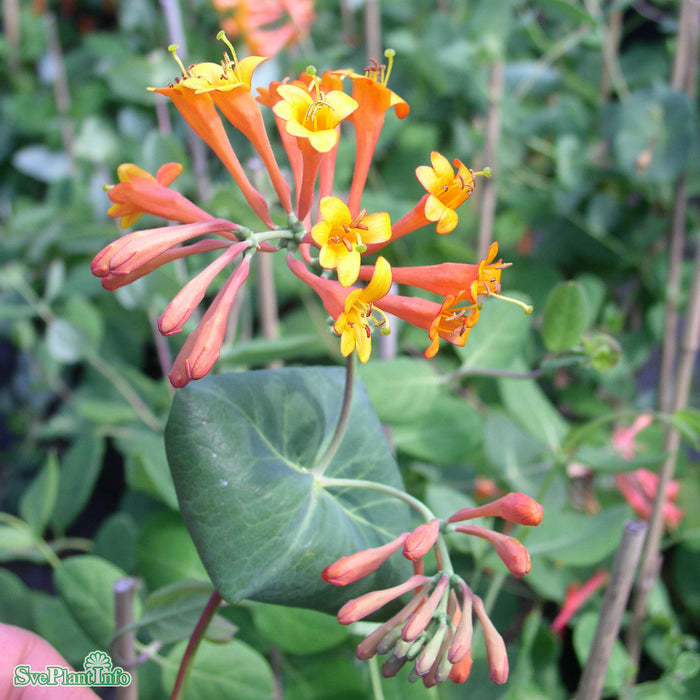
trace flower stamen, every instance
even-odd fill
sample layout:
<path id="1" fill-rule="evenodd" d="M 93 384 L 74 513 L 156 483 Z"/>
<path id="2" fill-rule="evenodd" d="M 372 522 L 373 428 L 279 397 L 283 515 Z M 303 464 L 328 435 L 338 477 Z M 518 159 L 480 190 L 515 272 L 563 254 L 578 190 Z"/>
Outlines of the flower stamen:
<path id="1" fill-rule="evenodd" d="M 175 44 L 168 45 L 168 51 L 169 51 L 180 68 L 182 74 L 182 78 L 188 78 L 188 73 L 184 66 L 182 62 L 177 55 L 177 50 L 179 49 L 179 45 Z"/>

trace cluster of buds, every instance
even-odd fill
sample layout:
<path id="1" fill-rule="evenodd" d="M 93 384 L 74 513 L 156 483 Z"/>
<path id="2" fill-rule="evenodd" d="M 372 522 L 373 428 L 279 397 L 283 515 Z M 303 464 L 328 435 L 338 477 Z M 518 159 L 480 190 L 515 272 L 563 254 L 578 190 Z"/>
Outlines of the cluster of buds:
<path id="1" fill-rule="evenodd" d="M 254 70 L 267 58 L 253 55 L 239 60 L 223 31 L 218 36 L 227 48 L 220 63 L 199 63 L 185 67 L 178 59 L 175 46 L 170 48 L 182 75 L 165 88 L 148 88 L 170 99 L 191 128 L 211 147 L 267 230 L 255 232 L 229 220 L 217 219 L 169 187 L 182 168 L 174 162 L 161 167 L 155 177 L 130 163 L 118 168 L 119 183 L 107 189 L 113 204 L 107 214 L 120 219 L 122 227 L 130 226 L 146 212 L 178 223 L 131 233 L 108 245 L 93 260 L 92 271 L 109 291 L 123 286 L 174 259 L 217 251 L 220 255 L 178 293 L 159 320 L 159 329 L 165 336 L 181 332 L 219 273 L 235 263 L 234 269 L 179 352 L 168 378 L 178 388 L 207 374 L 219 357 L 235 295 L 247 277 L 252 255 L 286 250 L 290 271 L 309 285 L 319 296 L 340 338 L 340 351 L 345 358 L 356 350 L 362 363 L 370 358 L 373 326 L 389 333 L 386 313 L 394 315 L 428 332 L 427 358 L 436 355 L 441 339 L 462 347 L 481 312 L 483 295 L 501 297 L 501 270 L 508 265 L 497 259 L 498 245 L 493 242 L 485 259 L 473 264 L 444 263 L 440 265 L 392 268 L 382 255 L 371 265 L 362 265 L 363 257 L 379 252 L 387 244 L 427 224 L 435 223 L 437 234 L 447 234 L 458 225 L 457 209 L 473 193 L 476 175 L 490 176 L 490 169 L 476 174 L 457 159 L 452 164 L 437 151 L 431 154 L 431 166 L 416 167 L 417 178 L 426 191 L 414 207 L 393 225 L 387 212 L 368 213 L 360 204 L 385 113 L 392 107 L 401 120 L 410 113 L 407 103 L 387 87 L 395 52 L 387 50 L 388 66 L 373 61 L 361 75 L 348 70 L 327 71 L 320 79 L 312 66 L 296 80 L 275 81 L 255 98 L 250 88 Z M 277 200 L 273 207 L 250 181 L 227 136 L 222 116 L 248 139 L 264 164 Z M 351 123 L 355 133 L 355 167 L 346 200 L 333 195 L 334 169 L 343 121 Z M 271 107 L 292 174 L 294 195 L 279 166 L 264 124 L 261 106 Z M 437 294 L 443 301 L 388 293 L 393 282 Z M 352 95 L 343 91 L 344 80 L 352 85 Z M 286 223 L 276 225 L 274 215 Z M 531 308 L 518 301 L 528 314 Z"/>
<path id="2" fill-rule="evenodd" d="M 342 586 L 355 582 L 373 572 L 392 555 L 401 550 L 404 557 L 413 562 L 414 574 L 403 583 L 392 588 L 370 592 L 346 603 L 337 614 L 340 624 L 350 624 L 376 612 L 390 602 L 413 590 L 413 597 L 399 612 L 375 629 L 357 648 L 357 658 L 365 660 L 377 654 L 388 655 L 381 668 L 383 677 L 394 677 L 406 663 L 414 663 L 409 680 L 420 678 L 427 688 L 449 679 L 456 683 L 464 683 L 470 674 L 472 663 L 471 649 L 473 629 L 472 612 L 482 626 L 491 679 L 498 684 L 506 683 L 508 675 L 508 660 L 505 643 L 488 616 L 480 597 L 474 594 L 464 580 L 453 572 L 436 545 L 443 534 L 459 532 L 484 538 L 493 545 L 497 554 L 514 576 L 521 577 L 530 571 L 530 560 L 526 549 L 517 539 L 479 526 L 453 524 L 480 517 L 499 517 L 509 522 L 531 526 L 540 524 L 543 513 L 542 505 L 523 493 L 511 493 L 495 501 L 478 507 L 462 509 L 443 521 L 433 519 L 410 532 L 404 532 L 390 543 L 341 558 L 323 571 L 322 578 L 330 584 Z M 439 570 L 431 576 L 425 574 L 424 558 L 434 547 Z"/>

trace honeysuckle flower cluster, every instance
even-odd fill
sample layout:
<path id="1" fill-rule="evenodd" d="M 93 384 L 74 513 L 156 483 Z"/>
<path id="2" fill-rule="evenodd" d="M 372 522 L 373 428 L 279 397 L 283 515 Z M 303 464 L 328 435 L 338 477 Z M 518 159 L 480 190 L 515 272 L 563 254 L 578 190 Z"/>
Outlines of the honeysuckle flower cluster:
<path id="1" fill-rule="evenodd" d="M 458 532 L 486 539 L 512 574 L 519 578 L 530 572 L 530 558 L 524 546 L 516 538 L 479 526 L 454 524 L 481 517 L 497 517 L 512 523 L 536 527 L 541 521 L 544 509 L 535 500 L 522 493 L 510 493 L 495 501 L 478 507 L 463 508 L 445 520 L 433 519 L 381 546 L 345 556 L 324 569 L 321 577 L 328 583 L 339 586 L 351 584 L 373 572 L 399 550 L 413 563 L 414 574 L 403 583 L 388 589 L 373 591 L 347 602 L 337 614 L 340 624 L 350 624 L 365 618 L 405 594 L 413 592 L 411 600 L 397 613 L 379 626 L 357 646 L 358 659 L 366 660 L 378 654 L 387 656 L 381 668 L 383 677 L 394 677 L 405 664 L 414 664 L 408 680 L 420 678 L 427 688 L 449 679 L 458 684 L 466 681 L 471 671 L 472 655 L 473 613 L 482 626 L 491 679 L 498 684 L 506 683 L 508 675 L 508 659 L 505 643 L 488 616 L 482 601 L 459 575 L 455 574 L 437 545 L 445 533 Z M 424 558 L 434 548 L 438 568 L 436 573 L 426 576 Z"/>
<path id="2" fill-rule="evenodd" d="M 315 18 L 314 5 L 313 0 L 211 0 L 219 14 L 221 27 L 234 38 L 240 36 L 245 42 L 250 53 L 268 56 L 273 56 L 284 48 L 300 42 L 306 37 Z"/>
<path id="3" fill-rule="evenodd" d="M 419 267 L 392 268 L 384 255 L 371 264 L 371 256 L 396 239 L 434 222 L 438 234 L 447 234 L 458 225 L 457 209 L 473 194 L 477 175 L 491 176 L 489 168 L 477 174 L 456 159 L 452 164 L 438 151 L 430 155 L 431 164 L 416 167 L 417 178 L 426 191 L 410 212 L 393 225 L 387 212 L 368 212 L 361 203 L 370 165 L 385 116 L 392 107 L 399 120 L 409 115 L 409 104 L 387 87 L 395 52 L 386 50 L 387 65 L 372 61 L 362 74 L 345 69 L 318 74 L 311 66 L 296 79 L 272 83 L 255 97 L 250 86 L 254 72 L 267 57 L 251 56 L 239 59 L 223 31 L 217 37 L 225 44 L 222 61 L 182 65 L 175 46 L 169 47 L 181 74 L 167 86 L 148 89 L 169 98 L 190 127 L 216 154 L 265 228 L 256 232 L 235 222 L 214 217 L 169 187 L 182 170 L 178 163 L 164 164 L 154 177 L 132 163 L 118 167 L 119 183 L 107 189 L 113 204 L 108 213 L 128 228 L 145 212 L 176 222 L 162 227 L 130 233 L 105 247 L 95 258 L 91 268 L 109 291 L 128 284 L 170 261 L 202 253 L 218 252 L 219 257 L 183 287 L 159 319 L 159 329 L 165 336 L 181 332 L 221 272 L 229 275 L 175 359 L 169 378 L 175 388 L 206 375 L 218 359 L 235 295 L 247 278 L 253 255 L 286 250 L 290 271 L 310 286 L 319 296 L 340 339 L 340 351 L 345 358 L 356 350 L 361 362 L 367 362 L 371 354 L 373 328 L 389 333 L 387 314 L 394 315 L 428 332 L 427 358 L 436 355 L 441 339 L 462 347 L 480 316 L 483 297 L 501 296 L 501 272 L 507 265 L 498 258 L 498 244 L 493 242 L 485 259 L 473 264 L 446 263 Z M 264 165 L 277 200 L 269 203 L 249 178 L 227 135 L 224 120 L 248 138 Z M 355 167 L 348 196 L 333 191 L 335 161 L 344 121 L 355 131 Z M 262 108 L 271 108 L 294 182 L 289 184 L 280 167 L 265 126 Z M 393 282 L 438 295 L 438 300 L 389 293 Z"/>

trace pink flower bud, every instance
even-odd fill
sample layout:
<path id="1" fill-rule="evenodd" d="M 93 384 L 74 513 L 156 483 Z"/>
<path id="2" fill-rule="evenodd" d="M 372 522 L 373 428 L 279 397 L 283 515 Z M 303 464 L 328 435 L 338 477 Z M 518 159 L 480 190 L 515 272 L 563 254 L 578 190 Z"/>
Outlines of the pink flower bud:
<path id="1" fill-rule="evenodd" d="M 180 332 L 185 324 L 204 297 L 207 290 L 217 275 L 241 253 L 248 247 L 247 241 L 232 245 L 214 261 L 187 283 L 173 299 L 158 320 L 158 327 L 162 335 L 170 335 Z"/>
<path id="2" fill-rule="evenodd" d="M 439 535 L 440 529 L 440 520 L 434 519 L 428 523 L 423 524 L 414 529 L 407 537 L 403 547 L 403 556 L 412 561 L 417 561 L 423 558 L 430 550 L 434 545 Z"/>
<path id="3" fill-rule="evenodd" d="M 472 616 L 472 591 L 464 584 L 462 584 L 464 603 L 462 610 L 457 608 L 453 617 L 453 621 L 457 626 L 448 651 L 448 658 L 451 663 L 456 664 L 460 663 L 469 652 L 471 647 L 473 633 Z"/>
<path id="4" fill-rule="evenodd" d="M 526 549 L 517 539 L 477 526 L 457 526 L 455 530 L 462 533 L 477 536 L 487 540 L 493 545 L 499 557 L 513 575 L 519 578 L 530 572 L 531 566 L 529 555 Z"/>
<path id="5" fill-rule="evenodd" d="M 374 571 L 393 554 L 400 549 L 409 533 L 403 533 L 393 541 L 381 546 L 365 550 L 343 557 L 324 569 L 321 575 L 324 581 L 333 585 L 342 586 L 355 582 Z"/>
<path id="6" fill-rule="evenodd" d="M 430 582 L 432 578 L 425 576 L 412 576 L 402 584 L 391 588 L 371 592 L 350 601 L 341 607 L 337 615 L 338 621 L 342 624 L 349 624 L 357 621 L 375 612 L 392 600 L 399 597 L 405 593 L 420 587 Z"/>
<path id="7" fill-rule="evenodd" d="M 492 502 L 479 507 L 463 508 L 448 518 L 447 522 L 457 522 L 482 517 L 499 517 L 507 521 L 523 525 L 534 526 L 539 525 L 543 516 L 543 507 L 535 500 L 523 493 L 512 492 Z"/>
<path id="8" fill-rule="evenodd" d="M 566 594 L 564 602 L 560 611 L 549 627 L 551 631 L 557 633 L 561 632 L 566 626 L 568 622 L 575 613 L 596 590 L 604 585 L 608 579 L 608 573 L 605 571 L 597 571 L 586 583 L 581 586 L 575 585 L 570 586 Z"/>
<path id="9" fill-rule="evenodd" d="M 473 608 L 482 626 L 484 635 L 491 680 L 497 684 L 501 685 L 507 681 L 509 670 L 507 653 L 504 641 L 487 615 L 483 605 L 483 601 L 477 596 L 473 596 Z"/>
<path id="10" fill-rule="evenodd" d="M 449 581 L 449 576 L 445 573 L 440 579 L 437 585 L 424 604 L 409 620 L 403 628 L 401 636 L 406 641 L 414 641 L 419 635 L 427 626 L 432 618 L 434 612 L 447 588 Z"/>
<path id="11" fill-rule="evenodd" d="M 414 596 L 410 602 L 395 615 L 386 622 L 381 625 L 363 640 L 358 646 L 356 650 L 357 659 L 364 660 L 371 658 L 377 653 L 387 653 L 393 644 L 389 644 L 389 633 L 400 626 L 418 607 L 425 599 L 427 594 L 423 591 Z M 380 646 L 384 646 L 386 640 L 387 647 L 380 652 Z"/>
<path id="12" fill-rule="evenodd" d="M 405 664 L 407 660 L 405 658 L 401 659 L 397 659 L 392 655 L 381 665 L 381 673 L 384 678 L 390 678 L 396 676 Z"/>

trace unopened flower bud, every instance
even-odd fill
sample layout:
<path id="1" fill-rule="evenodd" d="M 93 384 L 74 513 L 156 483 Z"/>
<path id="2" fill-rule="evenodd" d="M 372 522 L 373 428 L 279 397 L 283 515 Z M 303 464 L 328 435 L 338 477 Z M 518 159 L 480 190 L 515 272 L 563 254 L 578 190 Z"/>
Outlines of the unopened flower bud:
<path id="1" fill-rule="evenodd" d="M 487 656 L 490 672 L 490 677 L 492 681 L 500 685 L 504 684 L 507 681 L 509 669 L 507 653 L 504 641 L 487 615 L 483 605 L 483 601 L 478 596 L 474 596 L 473 601 L 473 608 L 482 626 L 484 634 Z"/>
<path id="2" fill-rule="evenodd" d="M 526 549 L 517 539 L 477 526 L 468 525 L 455 527 L 456 531 L 480 537 L 490 542 L 494 547 L 499 557 L 514 576 L 521 577 L 530 572 L 531 566 L 529 555 Z"/>
<path id="3" fill-rule="evenodd" d="M 453 664 L 452 668 L 449 674 L 449 677 L 451 681 L 457 684 L 464 683 L 468 678 L 470 674 L 473 662 L 472 658 L 471 649 L 469 649 L 466 655 L 460 662 Z"/>
<path id="4" fill-rule="evenodd" d="M 356 652 L 357 658 L 361 660 L 366 660 L 373 657 L 376 653 L 385 654 L 389 651 L 395 642 L 400 636 L 400 627 L 403 623 L 418 607 L 427 597 L 425 592 L 421 592 L 413 597 L 411 601 L 395 615 L 386 622 L 381 625 L 358 645 Z M 387 640 L 393 635 L 393 642 L 385 644 L 385 640 Z"/>
<path id="5" fill-rule="evenodd" d="M 403 556 L 412 561 L 416 561 L 422 559 L 430 550 L 434 545 L 439 535 L 440 529 L 440 523 L 438 519 L 434 519 L 428 523 L 420 525 L 411 532 L 406 539 L 403 546 Z"/>
<path id="6" fill-rule="evenodd" d="M 462 610 L 456 608 L 453 620 L 457 626 L 448 651 L 448 657 L 451 663 L 458 664 L 468 653 L 471 647 L 473 633 L 472 616 L 472 595 L 465 583 L 462 587 L 464 595 L 464 605 Z"/>
<path id="7" fill-rule="evenodd" d="M 428 642 L 421 653 L 418 657 L 415 665 L 416 671 L 420 676 L 424 676 L 428 673 L 439 658 L 439 653 L 448 634 L 449 630 L 446 624 L 443 621 L 433 636 Z"/>
<path id="8" fill-rule="evenodd" d="M 406 593 L 430 582 L 432 578 L 425 576 L 412 576 L 402 584 L 388 589 L 373 591 L 348 602 L 338 611 L 337 618 L 341 624 L 349 624 L 357 621 L 375 612 L 388 603 Z"/>
<path id="9" fill-rule="evenodd" d="M 400 549 L 409 533 L 403 533 L 393 541 L 379 547 L 365 550 L 343 557 L 324 569 L 321 575 L 324 581 L 333 585 L 342 586 L 355 582 L 373 572 L 392 555 Z"/>
<path id="10" fill-rule="evenodd" d="M 397 659 L 391 655 L 382 665 L 381 670 L 381 675 L 385 678 L 395 677 L 406 663 L 406 659 Z"/>
<path id="11" fill-rule="evenodd" d="M 543 508 L 537 501 L 523 493 L 513 492 L 483 506 L 463 508 L 448 518 L 446 522 L 459 522 L 480 517 L 499 517 L 507 521 L 523 525 L 534 526 L 539 525 L 543 516 Z"/>
<path id="12" fill-rule="evenodd" d="M 403 628 L 401 634 L 403 640 L 410 641 L 415 640 L 425 629 L 430 622 L 434 613 L 449 583 L 449 577 L 445 574 L 441 578 L 433 591 L 420 609 L 411 617 Z"/>

